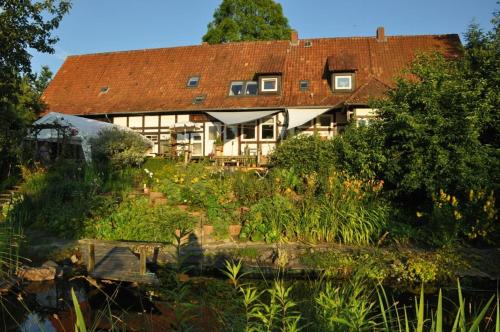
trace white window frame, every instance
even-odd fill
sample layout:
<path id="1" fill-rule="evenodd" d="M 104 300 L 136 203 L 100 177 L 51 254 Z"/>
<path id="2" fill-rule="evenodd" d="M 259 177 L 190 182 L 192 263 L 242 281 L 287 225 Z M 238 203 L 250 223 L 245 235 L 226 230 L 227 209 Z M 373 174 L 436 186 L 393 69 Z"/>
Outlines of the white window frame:
<path id="1" fill-rule="evenodd" d="M 241 140 L 244 141 L 256 141 L 257 139 L 257 125 L 256 121 L 252 121 L 244 123 L 243 122 L 240 126 L 241 134 Z M 253 123 L 254 129 L 254 137 L 249 139 L 245 138 L 244 139 L 244 134 L 243 127 L 252 125 Z"/>
<path id="2" fill-rule="evenodd" d="M 276 124 L 277 126 L 276 120 L 274 116 L 272 116 L 260 120 L 259 128 L 260 130 L 259 137 L 261 141 L 275 141 L 276 139 Z M 267 121 L 271 120 L 273 121 L 273 138 L 263 138 L 263 126 L 265 125 L 269 125 L 271 124 L 266 124 Z"/>
<path id="3" fill-rule="evenodd" d="M 195 88 L 198 87 L 200 81 L 200 77 L 199 75 L 189 76 L 187 83 L 187 87 L 191 88 Z M 195 84 L 193 85 L 191 85 L 191 82 L 195 82 Z"/>
<path id="4" fill-rule="evenodd" d="M 334 86 L 335 90 L 352 90 L 352 75 L 335 75 L 335 79 Z M 349 86 L 347 87 L 339 87 L 338 82 L 339 79 L 345 79 L 343 78 L 348 78 L 349 80 Z"/>
<path id="5" fill-rule="evenodd" d="M 279 82 L 277 77 L 263 77 L 265 78 L 261 78 L 261 86 L 260 90 L 263 92 L 278 92 L 278 84 Z M 275 87 L 272 89 L 266 89 L 265 86 L 265 82 L 270 82 L 268 81 L 272 81 L 275 83 Z"/>

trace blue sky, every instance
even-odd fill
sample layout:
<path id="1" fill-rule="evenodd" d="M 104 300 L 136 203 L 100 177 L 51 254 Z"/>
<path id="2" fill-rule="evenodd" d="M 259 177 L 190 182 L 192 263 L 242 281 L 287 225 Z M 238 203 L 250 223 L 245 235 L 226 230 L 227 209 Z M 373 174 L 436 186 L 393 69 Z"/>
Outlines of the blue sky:
<path id="1" fill-rule="evenodd" d="M 212 15 L 222 0 L 73 0 L 73 7 L 70 12 L 63 20 L 56 34 L 61 39 L 55 47 L 55 55 L 33 54 L 32 67 L 37 72 L 42 65 L 49 65 L 53 73 L 57 71 L 67 55 L 124 50 L 177 46 L 199 44 Z M 489 29 L 493 11 L 500 8 L 494 0 L 304 0 L 279 0 L 292 28 L 298 30 L 300 38 L 309 38 L 347 36 L 365 36 L 374 35 L 377 26 L 385 26 L 386 35 L 459 33 L 461 37 L 473 20 L 478 23 L 485 29 Z"/>

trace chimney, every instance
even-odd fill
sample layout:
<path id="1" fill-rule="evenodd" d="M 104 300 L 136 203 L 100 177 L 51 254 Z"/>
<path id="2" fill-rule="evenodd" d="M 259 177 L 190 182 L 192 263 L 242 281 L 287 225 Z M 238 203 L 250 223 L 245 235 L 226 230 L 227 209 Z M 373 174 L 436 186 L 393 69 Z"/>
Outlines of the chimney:
<path id="1" fill-rule="evenodd" d="M 384 27 L 380 26 L 382 27 L 378 27 L 376 33 L 376 38 L 378 42 L 383 42 L 387 41 L 387 38 L 385 36 L 385 32 Z"/>
<path id="2" fill-rule="evenodd" d="M 200 44 L 204 46 L 209 45 L 209 43 L 205 41 L 204 41 Z"/>
<path id="3" fill-rule="evenodd" d="M 298 32 L 295 30 L 291 30 L 290 37 L 290 39 L 291 45 L 295 45 L 295 46 L 299 44 L 299 39 Z"/>

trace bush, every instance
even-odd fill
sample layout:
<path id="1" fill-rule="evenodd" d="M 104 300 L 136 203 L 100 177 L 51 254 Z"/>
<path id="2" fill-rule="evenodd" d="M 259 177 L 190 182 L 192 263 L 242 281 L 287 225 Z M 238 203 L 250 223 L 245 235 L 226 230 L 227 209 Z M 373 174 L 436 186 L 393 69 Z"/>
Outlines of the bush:
<path id="1" fill-rule="evenodd" d="M 101 239 L 114 240 L 148 241 L 159 242 L 174 242 L 176 229 L 192 230 L 196 220 L 186 212 L 166 205 L 150 206 L 148 198 L 141 198 L 133 200 L 127 200 L 112 207 L 107 215 L 97 217 L 87 222 L 87 233 Z"/>
<path id="2" fill-rule="evenodd" d="M 125 130 L 114 128 L 102 130 L 99 134 L 98 137 L 91 139 L 90 143 L 92 147 L 92 157 L 94 162 L 100 167 L 109 167 L 114 170 L 137 166 L 144 161 L 146 152 L 151 146 L 150 142 L 145 139 L 142 135 L 129 130 Z"/>
<path id="3" fill-rule="evenodd" d="M 326 172 L 334 165 L 335 155 L 331 140 L 324 140 L 316 135 L 311 136 L 301 135 L 297 135 L 282 142 L 282 144 L 278 145 L 270 157 L 271 164 L 276 167 L 294 170 L 298 175 L 302 177 L 313 172 L 318 173 Z"/>

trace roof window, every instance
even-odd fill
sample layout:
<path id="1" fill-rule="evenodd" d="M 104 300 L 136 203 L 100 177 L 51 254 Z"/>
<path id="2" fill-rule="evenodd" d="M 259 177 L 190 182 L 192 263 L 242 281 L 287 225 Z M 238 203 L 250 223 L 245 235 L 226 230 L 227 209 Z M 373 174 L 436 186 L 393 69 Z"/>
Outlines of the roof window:
<path id="1" fill-rule="evenodd" d="M 199 84 L 200 76 L 190 76 L 187 82 L 187 87 L 193 88 L 198 86 Z"/>
<path id="2" fill-rule="evenodd" d="M 107 93 L 109 91 L 109 87 L 108 86 L 104 86 L 100 88 L 100 93 Z"/>
<path id="3" fill-rule="evenodd" d="M 193 99 L 193 104 L 201 104 L 205 101 L 206 97 L 206 95 L 199 95 L 194 98 Z"/>
<path id="4" fill-rule="evenodd" d="M 244 86 L 244 82 L 242 81 L 236 81 L 231 83 L 229 95 L 232 96 L 238 96 L 242 95 Z"/>
<path id="5" fill-rule="evenodd" d="M 258 93 L 258 82 L 254 81 L 247 81 L 245 85 L 245 95 L 257 95 Z"/>
<path id="6" fill-rule="evenodd" d="M 254 81 L 235 81 L 231 82 L 229 94 L 231 96 L 253 96 L 258 94 L 258 82 Z"/>
<path id="7" fill-rule="evenodd" d="M 309 80 L 301 80 L 299 83 L 299 87 L 301 91 L 305 91 L 309 90 Z"/>
<path id="8" fill-rule="evenodd" d="M 312 47 L 313 43 L 312 45 L 312 41 L 308 40 L 304 41 L 304 47 Z"/>

